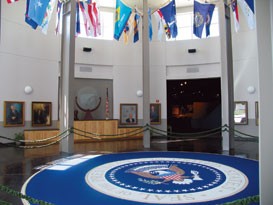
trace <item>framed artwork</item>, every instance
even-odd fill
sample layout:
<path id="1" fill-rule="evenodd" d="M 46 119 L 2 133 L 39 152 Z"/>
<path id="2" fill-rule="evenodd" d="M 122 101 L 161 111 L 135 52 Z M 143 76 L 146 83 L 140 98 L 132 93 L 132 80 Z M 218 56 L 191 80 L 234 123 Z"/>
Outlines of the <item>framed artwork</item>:
<path id="1" fill-rule="evenodd" d="M 130 125 L 137 124 L 138 118 L 138 105 L 136 104 L 120 104 L 120 124 L 125 125 Z"/>
<path id="2" fill-rule="evenodd" d="M 161 104 L 159 103 L 151 103 L 150 106 L 150 124 L 161 124 Z"/>
<path id="3" fill-rule="evenodd" d="M 248 123 L 248 105 L 247 101 L 236 101 L 234 105 L 234 121 L 236 125 L 247 125 Z"/>
<path id="4" fill-rule="evenodd" d="M 25 104 L 24 102 L 16 101 L 4 101 L 4 126 L 7 127 L 24 126 L 24 124 L 25 118 L 24 120 L 25 112 Z"/>
<path id="5" fill-rule="evenodd" d="M 258 103 L 256 100 L 255 105 L 255 118 L 256 126 L 260 125 L 259 124 L 259 110 Z"/>
<path id="6" fill-rule="evenodd" d="M 52 103 L 50 102 L 32 102 L 32 126 L 51 126 L 52 122 Z"/>

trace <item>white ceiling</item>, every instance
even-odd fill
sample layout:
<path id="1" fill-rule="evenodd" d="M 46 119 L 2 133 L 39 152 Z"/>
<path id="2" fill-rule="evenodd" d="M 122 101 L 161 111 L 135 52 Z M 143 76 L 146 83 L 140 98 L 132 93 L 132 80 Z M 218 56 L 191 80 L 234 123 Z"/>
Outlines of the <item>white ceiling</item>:
<path id="1" fill-rule="evenodd" d="M 149 7 L 154 9 L 155 8 L 159 8 L 167 4 L 171 0 L 148 0 L 148 5 Z M 98 4 L 102 7 L 108 7 L 115 8 L 116 4 L 116 0 L 97 0 Z M 133 8 L 136 6 L 138 7 L 136 8 L 142 8 L 142 4 L 143 0 L 122 0 L 124 3 Z M 193 5 L 193 0 L 176 0 L 176 7 L 180 7 L 191 6 Z"/>

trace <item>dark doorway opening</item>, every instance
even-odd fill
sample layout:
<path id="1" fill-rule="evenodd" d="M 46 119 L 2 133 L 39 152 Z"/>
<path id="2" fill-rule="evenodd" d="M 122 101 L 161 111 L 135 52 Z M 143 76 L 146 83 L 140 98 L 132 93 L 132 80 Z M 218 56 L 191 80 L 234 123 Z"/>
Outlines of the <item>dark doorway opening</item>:
<path id="1" fill-rule="evenodd" d="M 197 79 L 167 80 L 167 123 L 170 131 L 174 133 L 196 133 L 205 131 L 221 127 L 221 83 L 220 78 L 209 78 L 207 79 Z M 219 142 L 215 150 L 221 149 L 221 142 Z M 205 151 L 203 150 L 196 150 L 192 147 L 188 150 L 199 151 Z M 191 143 L 191 146 L 194 146 L 194 143 Z M 210 140 L 208 138 L 205 142 Z M 212 141 L 215 143 L 215 140 Z"/>

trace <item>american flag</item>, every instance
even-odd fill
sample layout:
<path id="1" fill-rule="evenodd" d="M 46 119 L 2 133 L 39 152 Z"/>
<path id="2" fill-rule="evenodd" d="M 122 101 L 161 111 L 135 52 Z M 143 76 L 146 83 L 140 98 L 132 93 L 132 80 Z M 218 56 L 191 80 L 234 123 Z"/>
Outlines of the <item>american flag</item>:
<path id="1" fill-rule="evenodd" d="M 109 119 L 110 115 L 109 110 L 109 104 L 108 91 L 108 87 L 107 89 L 106 98 L 106 102 L 105 111 L 106 119 Z"/>
<path id="2" fill-rule="evenodd" d="M 12 3 L 19 1 L 17 0 L 7 0 L 7 4 L 8 2 L 9 4 Z"/>

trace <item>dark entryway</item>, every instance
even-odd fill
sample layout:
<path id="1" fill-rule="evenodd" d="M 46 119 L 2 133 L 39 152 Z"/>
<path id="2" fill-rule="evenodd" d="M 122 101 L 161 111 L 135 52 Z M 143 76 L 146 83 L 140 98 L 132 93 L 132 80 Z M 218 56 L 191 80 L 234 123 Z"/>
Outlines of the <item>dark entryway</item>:
<path id="1" fill-rule="evenodd" d="M 177 133 L 196 133 L 210 130 L 216 128 L 221 128 L 221 83 L 220 78 L 210 78 L 208 79 L 199 79 L 171 80 L 167 80 L 167 123 L 170 131 Z M 221 149 L 221 142 L 216 142 L 213 138 L 214 145 L 216 145 L 215 150 Z M 208 137 L 206 140 L 202 139 L 202 143 L 211 141 Z M 194 146 L 193 141 L 190 146 Z M 190 150 L 190 151 L 194 148 L 186 148 Z"/>

